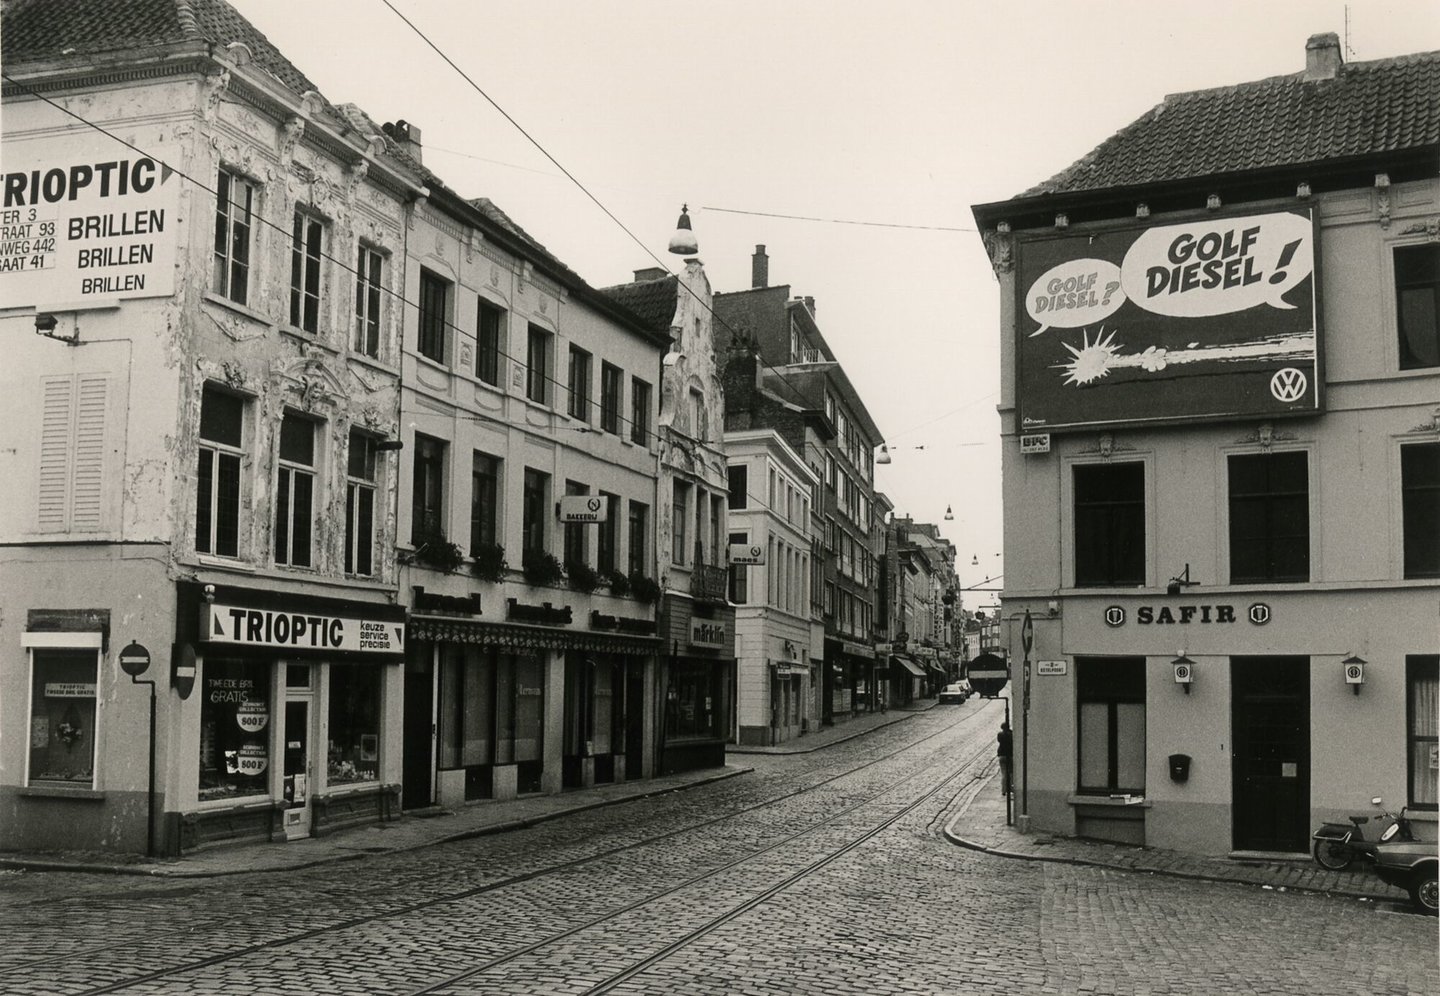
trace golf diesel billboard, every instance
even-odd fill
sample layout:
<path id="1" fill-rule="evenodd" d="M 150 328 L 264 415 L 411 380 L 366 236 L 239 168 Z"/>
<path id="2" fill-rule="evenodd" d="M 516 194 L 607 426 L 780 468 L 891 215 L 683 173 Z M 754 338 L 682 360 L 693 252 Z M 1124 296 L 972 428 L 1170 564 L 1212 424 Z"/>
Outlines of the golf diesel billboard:
<path id="1" fill-rule="evenodd" d="M 1022 432 L 1114 425 L 1306 414 L 1321 411 L 1318 292 L 1315 268 L 1315 225 L 1309 207 L 1254 213 L 1213 213 L 1202 219 L 1170 224 L 1141 222 L 1076 232 L 1017 237 L 1017 387 Z"/>

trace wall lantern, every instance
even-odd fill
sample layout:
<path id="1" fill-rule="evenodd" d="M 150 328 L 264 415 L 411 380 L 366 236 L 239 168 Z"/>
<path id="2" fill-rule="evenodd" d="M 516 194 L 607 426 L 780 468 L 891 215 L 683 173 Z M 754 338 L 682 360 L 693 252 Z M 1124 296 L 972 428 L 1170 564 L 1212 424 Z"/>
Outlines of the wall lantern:
<path id="1" fill-rule="evenodd" d="M 1354 694 L 1358 696 L 1361 686 L 1364 682 L 1364 667 L 1367 662 L 1357 655 L 1352 654 L 1342 661 L 1344 681 L 1351 686 Z"/>
<path id="2" fill-rule="evenodd" d="M 1189 695 L 1195 676 L 1195 662 L 1182 653 L 1172 661 L 1174 679 L 1176 683 L 1181 685 L 1185 693 Z"/>

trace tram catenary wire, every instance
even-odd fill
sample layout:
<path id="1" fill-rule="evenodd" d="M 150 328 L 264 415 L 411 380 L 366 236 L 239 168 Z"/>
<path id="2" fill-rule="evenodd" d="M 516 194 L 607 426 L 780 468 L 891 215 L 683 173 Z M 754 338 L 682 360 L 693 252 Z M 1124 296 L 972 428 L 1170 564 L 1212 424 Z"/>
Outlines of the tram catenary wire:
<path id="1" fill-rule="evenodd" d="M 987 714 L 988 710 L 982 707 L 958 718 L 935 732 L 906 743 L 891 751 L 804 786 L 716 816 L 588 855 L 508 877 L 501 880 L 437 896 L 385 911 L 347 918 L 328 924 L 249 944 L 231 951 L 148 972 L 101 986 L 78 991 L 74 996 L 101 996 L 230 962 L 261 951 L 278 948 L 384 920 L 391 920 L 427 909 L 561 873 L 626 852 L 722 823 L 812 792 L 900 755 Z M 70 953 L 69 961 L 116 946 L 112 944 Z M 897 783 L 890 783 L 885 791 L 893 789 Z"/>

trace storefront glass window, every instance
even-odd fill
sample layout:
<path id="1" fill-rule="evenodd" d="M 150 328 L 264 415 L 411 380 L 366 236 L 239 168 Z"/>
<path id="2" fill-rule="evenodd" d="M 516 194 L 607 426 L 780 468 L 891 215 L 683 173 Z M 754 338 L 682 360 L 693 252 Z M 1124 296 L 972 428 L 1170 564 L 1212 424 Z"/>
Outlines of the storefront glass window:
<path id="1" fill-rule="evenodd" d="M 718 737 L 720 701 L 718 671 L 709 661 L 677 660 L 671 664 L 669 688 L 667 692 L 666 733 L 668 738 L 705 737 Z"/>
<path id="2" fill-rule="evenodd" d="M 235 660 L 211 659 L 205 661 L 201 718 L 198 798 L 201 802 L 269 794 L 268 777 L 272 707 L 270 700 L 270 667 L 269 663 Z"/>
<path id="3" fill-rule="evenodd" d="M 611 738 L 613 718 L 614 668 L 608 661 L 601 661 L 594 666 L 594 705 L 592 747 L 592 754 L 607 754 L 611 752 Z"/>
<path id="4" fill-rule="evenodd" d="M 519 656 L 514 659 L 515 724 L 514 757 L 515 762 L 539 761 L 542 757 L 543 742 L 544 668 L 541 659 L 533 656 Z"/>
<path id="5" fill-rule="evenodd" d="M 440 748 L 439 766 L 444 770 L 494 763 L 495 671 L 493 655 L 476 646 L 442 645 Z"/>
<path id="6" fill-rule="evenodd" d="M 35 649 L 34 656 L 29 778 L 30 783 L 58 782 L 87 787 L 94 785 L 97 655 L 94 650 Z"/>
<path id="7" fill-rule="evenodd" d="M 334 666 L 330 667 L 329 729 L 327 779 L 330 786 L 378 780 L 381 719 L 381 669 L 376 666 Z"/>
<path id="8" fill-rule="evenodd" d="M 1437 774 L 1440 770 L 1440 655 L 1412 655 L 1407 657 L 1409 762 L 1410 780 L 1409 804 L 1413 809 L 1437 810 Z"/>

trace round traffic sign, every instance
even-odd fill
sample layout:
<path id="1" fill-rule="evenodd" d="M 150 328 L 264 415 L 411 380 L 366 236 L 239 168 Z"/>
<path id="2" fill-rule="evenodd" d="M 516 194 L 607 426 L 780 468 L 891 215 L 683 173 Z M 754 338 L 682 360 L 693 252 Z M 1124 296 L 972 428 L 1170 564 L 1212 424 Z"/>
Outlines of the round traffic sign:
<path id="1" fill-rule="evenodd" d="M 967 668 L 967 677 L 975 691 L 982 696 L 993 697 L 999 694 L 1009 680 L 1009 671 L 1005 660 L 992 653 L 984 653 L 970 662 Z"/>
<path id="2" fill-rule="evenodd" d="M 151 661 L 150 652 L 144 646 L 133 641 L 119 652 L 119 662 L 123 670 L 132 677 L 136 677 L 144 673 L 149 668 Z"/>

